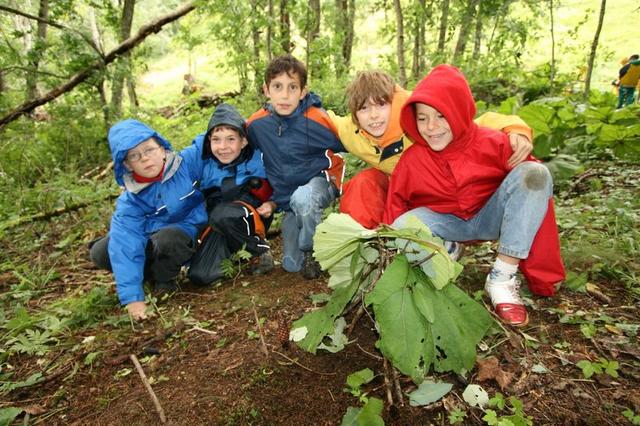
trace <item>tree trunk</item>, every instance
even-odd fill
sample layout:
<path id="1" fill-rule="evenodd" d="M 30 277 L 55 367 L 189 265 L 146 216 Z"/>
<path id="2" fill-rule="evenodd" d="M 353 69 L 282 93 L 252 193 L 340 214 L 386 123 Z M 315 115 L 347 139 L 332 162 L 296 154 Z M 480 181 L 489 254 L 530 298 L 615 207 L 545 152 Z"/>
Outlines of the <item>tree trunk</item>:
<path id="1" fill-rule="evenodd" d="M 286 53 L 290 53 L 292 49 L 291 41 L 290 20 L 290 16 L 288 6 L 288 0 L 280 0 L 280 36 L 281 46 L 282 50 Z"/>
<path id="2" fill-rule="evenodd" d="M 424 55 L 423 51 L 424 47 L 424 36 L 425 16 L 426 12 L 425 7 L 425 0 L 418 0 L 418 6 L 416 9 L 416 13 L 414 21 L 413 38 L 413 61 L 411 64 L 411 75 L 414 80 L 418 80 L 422 73 L 420 65 Z"/>
<path id="3" fill-rule="evenodd" d="M 596 52 L 599 40 L 600 33 L 602 28 L 604 18 L 606 6 L 606 0 L 601 0 L 601 4 L 598 24 L 597 28 L 591 48 L 587 70 L 586 78 L 585 83 L 585 88 L 583 96 L 583 100 L 587 102 L 589 98 L 591 78 L 594 64 L 595 60 Z"/>
<path id="4" fill-rule="evenodd" d="M 252 62 L 253 66 L 253 72 L 254 86 L 257 94 L 260 94 L 263 80 L 261 73 L 262 65 L 261 67 L 260 40 L 260 29 L 258 21 L 262 11 L 258 8 L 258 0 L 251 0 L 251 5 L 252 17 L 251 22 L 252 44 L 253 54 L 254 58 Z"/>
<path id="5" fill-rule="evenodd" d="M 131 73 L 130 64 L 130 56 L 127 51 L 116 65 L 116 67 L 112 83 L 111 112 L 112 117 L 117 118 L 121 116 L 122 104 L 122 95 L 125 78 Z M 119 41 L 122 42 L 130 37 L 135 6 L 135 0 L 124 0 L 120 28 Z"/>
<path id="6" fill-rule="evenodd" d="M 29 55 L 30 59 L 29 64 L 31 69 L 27 74 L 26 82 L 25 99 L 26 100 L 32 99 L 38 95 L 37 87 L 38 73 L 40 62 L 46 43 L 47 24 L 49 9 L 49 4 L 48 0 L 40 0 L 38 17 L 43 20 L 39 20 L 37 24 L 37 30 L 35 43 L 34 43 Z"/>
<path id="7" fill-rule="evenodd" d="M 5 115 L 0 118 L 0 130 L 9 123 L 15 120 L 22 115 L 30 112 L 36 107 L 47 103 L 65 93 L 70 91 L 91 76 L 94 71 L 102 68 L 138 45 L 150 34 L 159 32 L 163 26 L 178 19 L 192 11 L 197 7 L 193 3 L 187 3 L 174 11 L 162 16 L 154 21 L 141 27 L 138 31 L 136 35 L 128 39 L 109 52 L 102 58 L 95 61 L 86 68 L 80 71 L 73 76 L 65 83 L 53 89 L 44 95 L 24 103 L 10 111 Z"/>
<path id="8" fill-rule="evenodd" d="M 109 128 L 111 123 L 109 115 L 109 111 L 104 82 L 105 78 L 104 79 L 105 70 L 103 68 L 95 84 L 97 90 L 100 98 L 105 126 L 105 130 Z M 96 20 L 95 11 L 94 7 L 89 7 L 89 22 L 91 30 L 93 44 L 101 51 L 103 51 L 103 47 L 102 36 Z"/>
<path id="9" fill-rule="evenodd" d="M 549 0 L 550 21 L 551 45 L 551 53 L 550 76 L 550 83 L 553 87 L 555 76 L 555 42 L 554 19 L 554 14 L 553 10 L 554 6 L 553 0 Z"/>
<path id="10" fill-rule="evenodd" d="M 458 38 L 456 46 L 454 52 L 452 62 L 457 65 L 465 51 L 468 37 L 470 24 L 475 14 L 477 4 L 479 0 L 468 0 L 467 8 L 462 18 L 460 25 L 460 29 Z"/>
<path id="11" fill-rule="evenodd" d="M 273 57 L 272 49 L 273 27 L 273 19 L 274 13 L 273 0 L 268 0 L 268 6 L 267 29 L 265 45 L 267 59 L 270 63 Z"/>
<path id="12" fill-rule="evenodd" d="M 136 90 L 135 81 L 132 75 L 128 75 L 126 78 L 127 86 L 127 91 L 128 97 L 131 107 L 135 108 L 139 107 L 139 102 L 137 96 Z"/>
<path id="13" fill-rule="evenodd" d="M 347 4 L 346 25 L 345 38 L 342 47 L 342 54 L 346 70 L 350 69 L 350 64 L 351 60 L 354 37 L 355 4 L 355 0 L 349 0 Z"/>
<path id="14" fill-rule="evenodd" d="M 438 56 L 444 61 L 445 54 L 444 50 L 446 41 L 448 21 L 449 11 L 449 0 L 443 0 L 442 3 L 441 13 L 437 51 Z"/>
<path id="15" fill-rule="evenodd" d="M 407 81 L 405 60 L 404 53 L 404 37 L 403 18 L 400 0 L 394 0 L 394 6 L 396 18 L 397 26 L 396 37 L 397 35 L 397 54 L 399 79 L 399 83 L 402 87 L 406 87 Z"/>
<path id="16" fill-rule="evenodd" d="M 474 62 L 478 60 L 480 55 L 481 48 L 482 34 L 483 23 L 482 18 L 483 18 L 482 9 L 482 0 L 479 0 L 478 5 L 478 10 L 476 16 L 476 23 L 474 39 L 474 46 L 472 56 Z"/>

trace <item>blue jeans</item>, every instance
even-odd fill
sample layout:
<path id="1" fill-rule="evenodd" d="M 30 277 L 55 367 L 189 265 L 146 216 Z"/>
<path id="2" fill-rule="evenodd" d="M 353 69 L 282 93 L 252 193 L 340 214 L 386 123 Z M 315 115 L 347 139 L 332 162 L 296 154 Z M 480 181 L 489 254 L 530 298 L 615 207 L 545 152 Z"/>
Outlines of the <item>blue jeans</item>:
<path id="1" fill-rule="evenodd" d="M 338 192 L 334 185 L 329 182 L 323 177 L 314 177 L 307 184 L 299 187 L 294 191 L 290 199 L 290 205 L 291 211 L 286 211 L 282 223 L 283 249 L 283 256 L 282 265 L 283 269 L 289 272 L 297 272 L 301 269 L 304 258 L 304 252 L 313 250 L 313 238 L 317 225 L 321 222 L 323 210 L 338 196 Z"/>
<path id="2" fill-rule="evenodd" d="M 523 162 L 510 171 L 496 191 L 474 217 L 465 220 L 454 215 L 437 213 L 425 207 L 420 207 L 407 212 L 397 218 L 391 226 L 402 227 L 408 215 L 413 215 L 428 226 L 434 234 L 445 240 L 454 241 L 499 240 L 499 253 L 521 259 L 527 258 L 534 238 L 547 212 L 548 201 L 552 194 L 552 178 L 548 170 L 544 165 L 534 162 Z"/>
<path id="3" fill-rule="evenodd" d="M 619 89 L 618 103 L 617 108 L 619 109 L 625 106 L 631 105 L 634 101 L 634 97 L 635 87 L 628 87 L 620 86 Z"/>

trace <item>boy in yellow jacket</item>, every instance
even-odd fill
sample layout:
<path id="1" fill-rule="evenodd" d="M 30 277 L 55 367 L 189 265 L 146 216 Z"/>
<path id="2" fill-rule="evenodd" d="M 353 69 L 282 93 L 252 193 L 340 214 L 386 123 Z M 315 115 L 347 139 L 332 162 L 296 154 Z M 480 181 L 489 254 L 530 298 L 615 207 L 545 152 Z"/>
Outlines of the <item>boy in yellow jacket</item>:
<path id="1" fill-rule="evenodd" d="M 400 110 L 412 93 L 395 84 L 391 76 L 381 71 L 360 71 L 347 89 L 348 107 L 352 115 L 345 117 L 338 116 L 330 111 L 328 113 L 338 131 L 339 138 L 347 151 L 364 161 L 371 167 L 360 172 L 344 185 L 340 208 L 341 212 L 349 214 L 362 225 L 370 229 L 378 226 L 382 221 L 390 175 L 393 171 L 402 153 L 413 143 L 404 133 L 400 125 Z M 509 161 L 510 166 L 514 166 L 524 160 L 532 150 L 532 137 L 531 130 L 518 116 L 509 116 L 493 113 L 486 113 L 475 120 L 479 125 L 501 130 L 508 134 L 514 152 Z"/>

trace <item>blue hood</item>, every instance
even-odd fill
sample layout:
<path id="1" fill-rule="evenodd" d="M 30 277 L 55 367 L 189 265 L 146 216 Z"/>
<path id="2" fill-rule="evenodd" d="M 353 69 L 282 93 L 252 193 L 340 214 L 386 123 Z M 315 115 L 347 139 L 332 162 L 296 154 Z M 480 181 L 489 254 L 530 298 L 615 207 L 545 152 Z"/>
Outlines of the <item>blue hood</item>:
<path id="1" fill-rule="evenodd" d="M 128 171 L 124 164 L 125 157 L 128 151 L 153 136 L 161 146 L 170 151 L 172 150 L 171 144 L 154 130 L 139 121 L 132 119 L 128 119 L 117 123 L 109 130 L 108 137 L 111 153 L 114 164 L 114 173 L 116 181 L 120 186 L 124 186 L 124 181 L 123 177 Z"/>

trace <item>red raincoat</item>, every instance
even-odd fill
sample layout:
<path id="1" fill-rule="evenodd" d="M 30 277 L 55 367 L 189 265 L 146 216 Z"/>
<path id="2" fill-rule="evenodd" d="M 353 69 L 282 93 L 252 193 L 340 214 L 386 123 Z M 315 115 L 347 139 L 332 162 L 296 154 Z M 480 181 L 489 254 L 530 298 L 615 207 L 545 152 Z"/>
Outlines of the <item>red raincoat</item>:
<path id="1" fill-rule="evenodd" d="M 438 213 L 452 214 L 464 219 L 472 218 L 485 204 L 497 189 L 510 170 L 507 162 L 512 152 L 508 137 L 504 134 L 478 125 L 473 122 L 476 111 L 474 100 L 469 87 L 462 73 L 453 66 L 440 65 L 421 81 L 403 108 L 401 114 L 401 125 L 406 133 L 415 143 L 406 150 L 392 174 L 384 216 L 385 223 L 390 223 L 403 213 L 418 207 L 426 207 Z M 557 283 L 565 279 L 553 206 L 551 197 L 547 213 L 535 237 L 528 258 L 520 261 L 520 268 L 528 282 L 530 290 L 537 295 L 550 296 L 555 293 Z M 438 152 L 432 150 L 418 131 L 413 103 L 422 103 L 432 106 L 445 116 L 453 134 L 453 140 L 446 148 Z"/>

